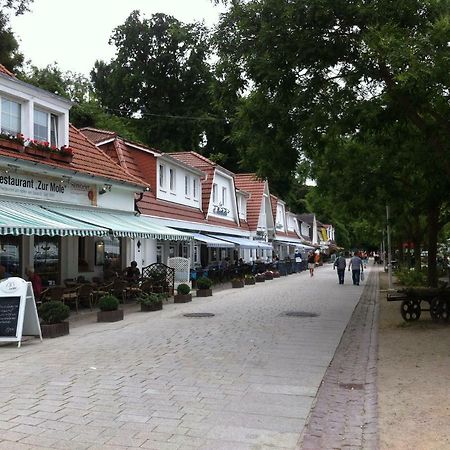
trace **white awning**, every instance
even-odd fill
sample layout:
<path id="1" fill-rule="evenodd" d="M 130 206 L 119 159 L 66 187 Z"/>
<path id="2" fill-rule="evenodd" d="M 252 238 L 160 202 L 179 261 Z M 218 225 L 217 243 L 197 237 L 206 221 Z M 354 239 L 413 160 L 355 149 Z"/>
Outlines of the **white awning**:
<path id="1" fill-rule="evenodd" d="M 58 207 L 47 207 L 47 209 L 56 213 L 62 217 L 71 218 L 89 224 L 106 228 L 115 236 L 120 237 L 126 237 L 146 239 L 177 240 L 192 240 L 192 234 L 181 232 L 177 230 L 154 224 L 150 218 L 138 216 L 132 213 L 99 210 L 93 209 L 81 209 Z"/>
<path id="2" fill-rule="evenodd" d="M 252 249 L 272 249 L 271 245 L 264 242 L 255 241 L 248 239 L 233 236 L 223 235 L 214 235 L 214 238 L 220 239 L 237 245 L 241 248 Z"/>
<path id="3" fill-rule="evenodd" d="M 204 243 L 209 247 L 222 248 L 234 248 L 236 244 L 222 240 L 214 238 L 213 237 L 197 233 L 192 234 L 195 240 L 200 241 Z"/>

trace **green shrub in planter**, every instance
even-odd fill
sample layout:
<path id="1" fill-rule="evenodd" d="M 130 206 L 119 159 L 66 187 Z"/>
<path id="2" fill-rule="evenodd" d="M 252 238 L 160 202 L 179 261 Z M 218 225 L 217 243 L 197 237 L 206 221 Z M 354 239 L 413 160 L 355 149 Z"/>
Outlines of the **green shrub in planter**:
<path id="1" fill-rule="evenodd" d="M 205 277 L 202 277 L 198 278 L 196 285 L 197 287 L 197 289 L 210 289 L 212 285 L 212 281 L 209 278 Z"/>
<path id="2" fill-rule="evenodd" d="M 146 306 L 162 303 L 163 298 L 163 294 L 153 293 L 143 293 L 138 297 L 137 301 L 142 305 L 148 305 Z"/>
<path id="3" fill-rule="evenodd" d="M 99 307 L 101 311 L 114 311 L 118 309 L 119 305 L 119 301 L 115 296 L 111 295 L 107 295 L 102 297 L 101 297 L 99 301 Z"/>
<path id="4" fill-rule="evenodd" d="M 39 315 L 42 320 L 46 324 L 55 324 L 60 323 L 67 319 L 70 314 L 70 310 L 69 306 L 65 305 L 61 302 L 57 301 L 49 301 L 42 304 L 39 309 Z"/>
<path id="5" fill-rule="evenodd" d="M 190 293 L 191 289 L 189 285 L 184 283 L 179 285 L 178 285 L 177 289 L 177 293 L 181 295 L 187 295 Z"/>

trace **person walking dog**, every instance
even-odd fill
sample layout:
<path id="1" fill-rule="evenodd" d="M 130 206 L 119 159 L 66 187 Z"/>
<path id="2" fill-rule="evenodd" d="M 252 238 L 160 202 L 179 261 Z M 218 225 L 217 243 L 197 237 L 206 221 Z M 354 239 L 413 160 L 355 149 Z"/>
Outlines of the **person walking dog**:
<path id="1" fill-rule="evenodd" d="M 359 286 L 360 280 L 360 276 L 364 271 L 363 262 L 361 258 L 359 257 L 358 252 L 355 252 L 354 256 L 351 258 L 349 263 L 348 270 L 352 269 L 352 276 L 353 284 Z"/>
<path id="2" fill-rule="evenodd" d="M 339 284 L 342 285 L 344 284 L 345 271 L 346 267 L 346 260 L 345 258 L 341 253 L 336 259 L 333 265 L 333 269 L 337 269 Z"/>

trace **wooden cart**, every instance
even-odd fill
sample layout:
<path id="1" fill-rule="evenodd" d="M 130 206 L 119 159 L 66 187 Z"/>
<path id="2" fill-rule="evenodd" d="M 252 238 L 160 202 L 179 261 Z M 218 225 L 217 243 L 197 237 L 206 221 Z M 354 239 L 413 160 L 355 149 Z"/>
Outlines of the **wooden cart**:
<path id="1" fill-rule="evenodd" d="M 396 293 L 388 294 L 387 301 L 401 301 L 401 305 L 400 310 L 402 317 L 405 321 L 415 321 L 419 319 L 422 311 L 429 311 L 432 320 L 436 322 L 449 322 L 450 318 L 450 287 L 440 288 L 416 287 L 399 289 Z M 423 305 L 426 301 L 428 308 L 424 308 Z"/>

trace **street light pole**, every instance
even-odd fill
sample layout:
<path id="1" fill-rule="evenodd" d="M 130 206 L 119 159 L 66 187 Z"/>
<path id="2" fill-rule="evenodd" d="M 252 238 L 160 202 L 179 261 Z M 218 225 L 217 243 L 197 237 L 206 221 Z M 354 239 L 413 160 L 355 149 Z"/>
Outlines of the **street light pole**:
<path id="1" fill-rule="evenodd" d="M 386 211 L 387 227 L 387 231 L 388 261 L 388 288 L 392 290 L 392 266 L 391 245 L 390 227 L 389 212 L 389 207 L 390 206 L 386 205 Z"/>

